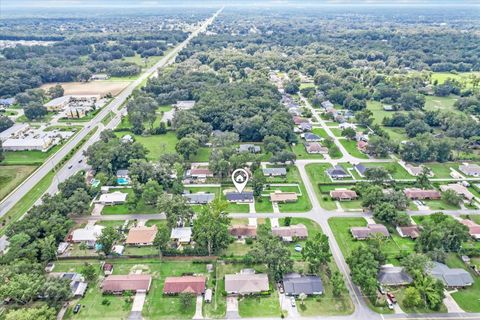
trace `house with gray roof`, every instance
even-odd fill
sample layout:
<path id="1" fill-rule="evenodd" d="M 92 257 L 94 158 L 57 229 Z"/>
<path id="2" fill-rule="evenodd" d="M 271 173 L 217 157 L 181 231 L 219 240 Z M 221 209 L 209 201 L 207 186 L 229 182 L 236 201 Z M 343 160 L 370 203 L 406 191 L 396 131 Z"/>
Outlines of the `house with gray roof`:
<path id="1" fill-rule="evenodd" d="M 304 136 L 305 141 L 310 142 L 319 142 L 323 140 L 324 139 L 315 134 L 311 133 L 305 133 Z"/>
<path id="2" fill-rule="evenodd" d="M 254 197 L 253 192 L 240 192 L 242 193 L 234 192 L 229 192 L 225 195 L 228 202 L 241 203 L 250 203 L 254 201 Z"/>
<path id="3" fill-rule="evenodd" d="M 304 122 L 302 123 L 300 123 L 299 126 L 300 129 L 305 132 L 306 131 L 311 131 L 312 129 L 312 124 Z"/>
<path id="4" fill-rule="evenodd" d="M 466 163 L 459 166 L 459 170 L 467 176 L 480 177 L 480 165 L 476 164 L 470 164 Z"/>
<path id="5" fill-rule="evenodd" d="M 446 286 L 450 288 L 454 288 L 470 286 L 474 283 L 474 281 L 470 273 L 463 269 L 459 268 L 450 268 L 444 264 L 437 262 L 433 262 L 433 267 L 426 271 L 432 276 L 438 279 L 443 282 Z"/>
<path id="6" fill-rule="evenodd" d="M 336 179 L 351 178 L 350 174 L 341 166 L 339 165 L 337 165 L 333 167 L 326 170 L 326 172 L 332 179 Z"/>
<path id="7" fill-rule="evenodd" d="M 262 169 L 264 176 L 285 176 L 287 173 L 286 168 L 264 168 Z"/>
<path id="8" fill-rule="evenodd" d="M 367 170 L 367 166 L 366 168 L 365 166 L 361 164 L 357 164 L 353 166 L 355 167 L 354 168 L 358 173 L 361 177 L 364 177 Z"/>
<path id="9" fill-rule="evenodd" d="M 261 150 L 262 149 L 258 146 L 251 144 L 241 144 L 238 149 L 238 152 L 242 153 L 246 152 L 253 153 L 259 153 Z"/>
<path id="10" fill-rule="evenodd" d="M 384 265 L 381 266 L 377 276 L 377 280 L 383 285 L 390 286 L 397 286 L 406 285 L 412 283 L 413 281 L 412 277 L 408 274 L 406 272 L 403 267 L 399 267 L 391 265 Z"/>
<path id="11" fill-rule="evenodd" d="M 213 201 L 215 197 L 216 196 L 212 193 L 188 193 L 183 195 L 187 203 L 192 204 L 207 204 Z"/>
<path id="12" fill-rule="evenodd" d="M 284 275 L 283 279 L 283 283 L 284 291 L 287 296 L 298 296 L 303 293 L 307 295 L 319 295 L 323 294 L 324 290 L 323 284 L 321 278 L 315 275 L 307 275 L 303 276 L 297 273 L 289 273 Z"/>
<path id="13" fill-rule="evenodd" d="M 329 100 L 325 100 L 327 101 L 324 101 L 321 103 L 322 107 L 326 109 L 329 108 L 333 108 L 334 106 Z"/>

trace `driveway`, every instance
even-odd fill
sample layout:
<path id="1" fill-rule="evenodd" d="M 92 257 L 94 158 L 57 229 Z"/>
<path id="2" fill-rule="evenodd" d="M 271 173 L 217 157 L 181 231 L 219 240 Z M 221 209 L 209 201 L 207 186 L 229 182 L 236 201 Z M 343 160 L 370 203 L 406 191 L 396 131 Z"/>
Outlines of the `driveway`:
<path id="1" fill-rule="evenodd" d="M 240 317 L 239 313 L 238 312 L 238 297 L 234 296 L 228 296 L 227 298 L 227 302 L 226 319 L 239 319 Z"/>
<path id="2" fill-rule="evenodd" d="M 195 314 L 192 319 L 203 319 L 202 308 L 203 300 L 203 296 L 201 295 L 197 295 L 196 300 L 196 309 Z"/>
<path id="3" fill-rule="evenodd" d="M 141 320 L 142 318 L 141 314 L 145 301 L 146 297 L 146 293 L 144 292 L 137 292 L 134 298 L 130 315 L 129 316 L 129 320 Z"/>
<path id="4" fill-rule="evenodd" d="M 293 307 L 291 304 L 291 297 L 288 297 L 284 294 L 279 293 L 279 301 L 281 309 L 281 310 L 285 310 L 287 313 L 287 318 L 299 319 L 301 316 L 299 312 L 298 311 L 297 307 Z"/>
<path id="5" fill-rule="evenodd" d="M 457 313 L 464 312 L 464 310 L 459 307 L 457 303 L 450 294 L 456 292 L 456 290 L 453 291 L 445 291 L 445 297 L 443 301 L 443 302 L 447 308 L 449 314 L 450 313 Z"/>

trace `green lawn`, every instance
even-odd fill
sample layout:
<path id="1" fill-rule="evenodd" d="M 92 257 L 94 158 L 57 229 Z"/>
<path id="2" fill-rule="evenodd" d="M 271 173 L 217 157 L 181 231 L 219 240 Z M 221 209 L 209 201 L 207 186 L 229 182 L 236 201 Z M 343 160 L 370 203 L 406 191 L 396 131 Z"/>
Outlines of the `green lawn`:
<path id="1" fill-rule="evenodd" d="M 391 117 L 394 112 L 390 111 L 383 111 L 383 103 L 376 101 L 367 101 L 367 108 L 373 112 L 374 122 L 372 123 L 382 125 L 383 118 L 387 117 Z M 405 128 L 395 128 L 381 126 L 387 131 L 392 139 L 398 141 L 405 140 L 407 137 L 405 133 Z"/>
<path id="2" fill-rule="evenodd" d="M 391 162 L 387 163 L 361 163 L 367 168 L 382 167 L 386 169 L 391 175 L 394 179 L 413 179 L 416 177 L 411 176 L 401 165 L 396 162 Z M 356 173 L 355 169 L 354 172 Z"/>
<path id="3" fill-rule="evenodd" d="M 4 152 L 5 159 L 1 164 L 10 165 L 40 165 L 44 163 L 48 158 L 59 150 L 62 146 L 62 144 L 51 147 L 48 151 L 44 152 L 35 150 L 29 151 L 8 151 Z"/>
<path id="4" fill-rule="evenodd" d="M 480 312 L 480 305 L 479 301 L 480 295 L 480 278 L 472 273 L 472 276 L 475 280 L 474 284 L 470 287 L 462 289 L 459 289 L 459 291 L 452 294 L 452 296 L 462 309 L 467 312 Z M 459 259 L 457 255 L 452 253 L 448 255 L 446 262 L 447 265 L 452 268 L 461 268 L 468 270 L 463 262 Z"/>
<path id="5" fill-rule="evenodd" d="M 36 166 L 0 166 L 0 200 L 6 196 L 12 191 L 32 173 L 36 168 Z"/>
<path id="6" fill-rule="evenodd" d="M 323 128 L 314 128 L 312 129 L 312 133 L 313 133 L 325 139 L 326 138 L 330 137 L 329 136 Z"/>
<path id="7" fill-rule="evenodd" d="M 294 183 L 298 183 L 301 191 L 302 196 L 299 196 L 297 202 L 291 203 L 280 203 L 279 206 L 280 212 L 303 212 L 308 211 L 312 208 L 310 200 L 307 193 L 302 179 L 298 170 L 296 166 L 290 166 L 287 173 L 286 182 Z"/>
<path id="8" fill-rule="evenodd" d="M 342 137 L 342 132 L 343 130 L 339 128 L 330 128 L 330 129 L 335 136 L 338 137 Z"/>
<path id="9" fill-rule="evenodd" d="M 305 145 L 304 145 L 302 140 L 298 140 L 300 141 L 296 144 L 291 146 L 292 153 L 293 151 L 297 157 L 297 159 L 324 159 L 324 156 L 321 154 L 310 154 L 306 152 Z"/>
<path id="10" fill-rule="evenodd" d="M 450 166 L 458 171 L 458 167 L 459 165 L 460 164 L 452 162 L 440 163 L 435 162 L 437 163 L 426 163 L 425 166 L 431 169 L 434 174 L 434 178 L 451 178 L 450 173 Z"/>
<path id="11" fill-rule="evenodd" d="M 364 153 L 360 151 L 357 147 L 357 142 L 353 140 L 341 139 L 340 138 L 340 143 L 345 147 L 349 154 L 355 157 L 363 159 L 368 159 L 368 156 Z"/>
<path id="12" fill-rule="evenodd" d="M 174 132 L 168 132 L 163 135 L 157 135 L 147 136 L 135 135 L 131 132 L 127 131 L 115 132 L 116 136 L 122 137 L 127 134 L 132 135 L 136 141 L 140 142 L 148 151 L 147 158 L 149 160 L 157 160 L 163 154 L 172 153 L 176 153 L 175 147 L 178 140 Z"/>
<path id="13" fill-rule="evenodd" d="M 112 215 L 135 214 L 148 214 L 159 213 L 159 210 L 154 206 L 146 206 L 142 199 L 138 200 L 138 202 L 134 205 L 128 203 L 129 199 L 133 198 L 134 194 L 133 189 L 129 188 L 125 188 L 123 189 L 116 189 L 113 191 L 120 191 L 128 194 L 127 199 L 127 203 L 123 204 L 116 205 L 104 206 L 102 213 L 104 215 Z"/>
<path id="14" fill-rule="evenodd" d="M 332 183 L 326 172 L 324 171 L 332 166 L 329 164 L 307 164 L 306 169 L 307 173 L 311 182 L 314 187 L 314 189 L 317 199 L 322 207 L 327 210 L 334 210 L 337 208 L 335 202 L 330 198 L 329 193 L 330 190 L 321 190 L 320 183 Z M 343 187 L 342 185 L 338 187 Z M 335 189 L 334 187 L 330 189 Z"/>
<path id="15" fill-rule="evenodd" d="M 261 213 L 272 213 L 273 211 L 273 209 L 272 204 L 268 197 L 257 197 L 255 200 L 255 208 L 256 212 Z"/>
<path id="16" fill-rule="evenodd" d="M 479 76 L 480 74 L 479 72 L 459 72 L 455 73 L 445 72 L 433 72 L 431 76 L 431 80 L 432 82 L 436 80 L 439 84 L 443 84 L 447 79 L 452 79 L 460 81 L 463 84 L 468 88 L 472 87 L 472 85 L 470 77 L 472 74 Z"/>
<path id="17" fill-rule="evenodd" d="M 425 110 L 430 111 L 438 111 L 458 113 L 461 114 L 462 112 L 454 107 L 454 103 L 458 100 L 458 96 L 456 96 L 451 95 L 447 97 L 427 96 L 426 97 L 425 106 Z"/>
<path id="18" fill-rule="evenodd" d="M 104 126 L 106 126 L 114 117 L 115 115 L 111 110 L 101 121 Z"/>
<path id="19" fill-rule="evenodd" d="M 441 200 L 423 200 L 424 203 L 432 210 L 453 210 L 460 209 L 460 206 L 456 205 L 451 205 L 440 199 Z"/>
<path id="20" fill-rule="evenodd" d="M 439 310 L 432 310 L 425 307 L 406 307 L 403 302 L 404 298 L 404 295 L 406 287 L 396 287 L 394 288 L 389 288 L 389 291 L 393 293 L 397 299 L 398 302 L 401 308 L 404 312 L 412 314 L 427 313 L 447 313 L 447 309 L 443 302 Z"/>
<path id="21" fill-rule="evenodd" d="M 278 294 L 276 290 L 272 290 L 274 291 L 268 296 L 248 296 L 239 298 L 239 313 L 241 317 L 251 318 L 254 317 L 280 317 L 281 313 L 279 302 Z"/>

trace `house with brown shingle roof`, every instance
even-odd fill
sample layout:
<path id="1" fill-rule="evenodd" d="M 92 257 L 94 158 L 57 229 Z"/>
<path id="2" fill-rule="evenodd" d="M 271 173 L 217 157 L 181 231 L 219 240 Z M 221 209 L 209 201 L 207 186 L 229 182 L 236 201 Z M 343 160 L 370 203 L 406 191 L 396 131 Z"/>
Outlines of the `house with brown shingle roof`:
<path id="1" fill-rule="evenodd" d="M 298 197 L 296 193 L 294 192 L 275 192 L 270 194 L 270 201 L 273 202 L 279 202 L 283 203 L 292 202 L 296 202 L 298 199 Z"/>
<path id="2" fill-rule="evenodd" d="M 411 188 L 407 188 L 403 190 L 406 197 L 412 200 L 440 199 L 442 194 L 438 191 L 434 189 L 429 189 Z"/>
<path id="3" fill-rule="evenodd" d="M 111 275 L 107 277 L 102 281 L 101 286 L 102 293 L 121 294 L 126 291 L 141 292 L 148 292 L 150 288 L 152 280 L 151 275 L 141 274 L 131 274 L 127 275 Z"/>
<path id="4" fill-rule="evenodd" d="M 206 284 L 206 278 L 202 276 L 182 276 L 180 277 L 168 277 L 165 279 L 163 291 L 164 294 L 172 294 L 191 293 L 197 295 L 203 294 L 205 292 Z"/>
<path id="5" fill-rule="evenodd" d="M 306 152 L 310 154 L 328 154 L 328 148 L 322 146 L 320 143 L 316 142 L 310 142 L 304 144 L 305 146 Z"/>
<path id="6" fill-rule="evenodd" d="M 298 225 L 294 225 L 279 227 L 273 227 L 272 230 L 272 234 L 276 236 L 281 237 L 283 241 L 292 241 L 294 237 L 297 238 L 304 239 L 308 237 L 308 230 L 305 225 L 301 224 L 296 224 Z"/>
<path id="7" fill-rule="evenodd" d="M 358 196 L 356 192 L 352 190 L 344 189 L 338 189 L 330 191 L 330 195 L 332 199 L 342 201 L 348 201 L 356 199 Z"/>
<path id="8" fill-rule="evenodd" d="M 480 240 L 480 225 L 479 225 L 473 221 L 468 219 L 465 219 L 461 221 L 462 224 L 468 227 L 470 236 L 476 240 Z"/>
<path id="9" fill-rule="evenodd" d="M 268 274 L 242 273 L 239 274 L 229 274 L 225 275 L 225 291 L 229 294 L 236 294 L 245 295 L 264 292 L 269 290 Z"/>
<path id="10" fill-rule="evenodd" d="M 353 237 L 357 240 L 365 240 L 369 238 L 371 236 L 375 234 L 381 234 L 386 237 L 389 237 L 390 235 L 388 230 L 384 225 L 380 224 L 370 224 L 364 227 L 354 227 L 350 228 L 351 233 Z"/>
<path id="11" fill-rule="evenodd" d="M 420 235 L 420 230 L 418 226 L 416 225 L 413 225 L 409 226 L 397 226 L 396 229 L 400 236 L 405 238 L 406 237 L 410 237 L 408 238 L 414 239 L 418 238 Z"/>
<path id="12" fill-rule="evenodd" d="M 139 246 L 144 245 L 153 245 L 154 240 L 158 230 L 156 225 L 150 226 L 152 227 L 140 226 L 134 227 L 130 229 L 126 241 L 126 245 L 135 245 Z"/>
<path id="13" fill-rule="evenodd" d="M 238 239 L 251 238 L 255 238 L 257 234 L 257 228 L 256 226 L 246 225 L 235 225 L 229 228 L 229 230 L 230 235 L 231 235 L 238 238 Z"/>

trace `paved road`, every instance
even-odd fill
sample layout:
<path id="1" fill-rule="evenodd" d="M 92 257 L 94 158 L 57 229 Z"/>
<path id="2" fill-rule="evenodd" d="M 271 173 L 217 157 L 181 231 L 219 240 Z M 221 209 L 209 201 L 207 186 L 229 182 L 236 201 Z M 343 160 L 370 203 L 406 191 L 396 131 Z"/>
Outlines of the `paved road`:
<path id="1" fill-rule="evenodd" d="M 57 191 L 57 185 L 79 170 L 86 168 L 85 159 L 79 164 L 80 159 L 84 159 L 83 150 L 98 140 L 101 130 L 104 129 L 101 122 L 106 115 L 112 110 L 116 115 L 108 124 L 105 128 L 114 128 L 121 122 L 121 115 L 120 108 L 136 88 L 146 79 L 153 75 L 159 69 L 169 64 L 183 48 L 187 46 L 190 41 L 200 33 L 204 31 L 214 20 L 223 9 L 223 8 L 215 13 L 212 17 L 208 19 L 196 30 L 190 34 L 188 38 L 177 46 L 158 62 L 153 66 L 147 70 L 127 87 L 99 112 L 98 115 L 89 122 L 70 140 L 55 154 L 51 157 L 11 193 L 0 202 L 0 218 L 4 215 L 26 194 L 66 156 L 94 127 L 99 126 L 99 130 L 88 141 L 82 149 L 75 153 L 71 160 L 66 163 L 65 166 L 58 171 L 48 192 L 53 193 Z"/>

